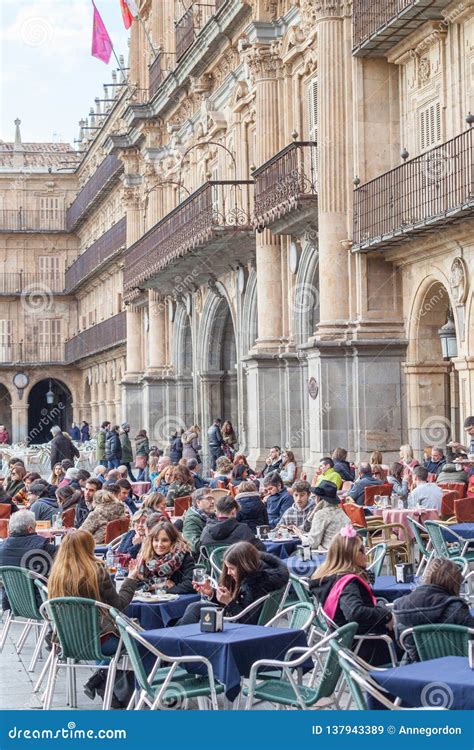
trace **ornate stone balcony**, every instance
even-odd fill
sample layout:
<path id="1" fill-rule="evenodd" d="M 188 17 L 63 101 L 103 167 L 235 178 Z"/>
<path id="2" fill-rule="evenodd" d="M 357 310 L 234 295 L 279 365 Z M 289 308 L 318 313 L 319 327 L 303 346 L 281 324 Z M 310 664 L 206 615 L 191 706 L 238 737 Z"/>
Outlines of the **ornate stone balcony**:
<path id="1" fill-rule="evenodd" d="M 66 212 L 63 210 L 50 209 L 40 210 L 19 208 L 21 209 L 4 209 L 0 210 L 0 232 L 66 232 Z"/>
<path id="2" fill-rule="evenodd" d="M 420 27 L 428 20 L 442 20 L 441 11 L 449 4 L 448 0 L 353 0 L 353 53 L 358 56 L 367 56 L 382 57 L 401 40 Z"/>
<path id="3" fill-rule="evenodd" d="M 108 155 L 102 162 L 85 184 L 67 210 L 66 219 L 66 225 L 67 231 L 73 231 L 82 223 L 97 203 L 97 201 L 106 195 L 112 188 L 116 184 L 123 169 L 123 163 L 114 155 Z"/>
<path id="4" fill-rule="evenodd" d="M 438 232 L 440 227 L 459 221 L 474 214 L 474 185 L 473 146 L 474 132 L 470 129 L 449 141 L 405 163 L 358 188 L 354 194 L 353 251 L 368 251 L 373 248 L 386 247 L 411 238 L 415 235 L 428 232 Z"/>
<path id="5" fill-rule="evenodd" d="M 65 294 L 65 289 L 64 274 L 59 272 L 55 273 L 26 272 L 20 271 L 18 272 L 12 272 L 0 273 L 0 295 L 11 296 L 24 294 L 32 296 L 38 295 L 57 294 Z"/>
<path id="6" fill-rule="evenodd" d="M 268 161 L 252 173 L 255 180 L 255 191 L 254 226 L 258 231 L 269 227 L 275 234 L 289 234 L 304 231 L 317 223 L 317 146 L 315 142 L 294 142 L 284 148 Z"/>
<path id="7" fill-rule="evenodd" d="M 43 344 L 35 342 L 20 342 L 18 343 L 0 343 L 0 366 L 12 366 L 20 364 L 27 364 L 31 365 L 42 364 L 57 364 L 64 363 L 64 344 Z"/>
<path id="8" fill-rule="evenodd" d="M 123 311 L 92 327 L 87 329 L 68 340 L 65 345 L 65 359 L 67 364 L 73 364 L 80 360 L 106 350 L 125 343 L 126 339 L 126 313 Z"/>
<path id="9" fill-rule="evenodd" d="M 65 285 L 68 293 L 82 284 L 94 273 L 98 271 L 105 263 L 120 255 L 126 244 L 126 218 L 124 217 L 114 225 L 93 243 L 70 265 L 65 274 Z"/>
<path id="10" fill-rule="evenodd" d="M 195 286 L 230 268 L 234 264 L 247 262 L 255 253 L 255 241 L 252 225 L 253 181 L 212 181 L 207 182 L 183 201 L 129 248 L 125 256 L 124 289 L 129 292 L 137 288 L 157 288 L 162 293 L 169 293 L 176 289 L 178 283 L 177 279 L 190 274 Z"/>

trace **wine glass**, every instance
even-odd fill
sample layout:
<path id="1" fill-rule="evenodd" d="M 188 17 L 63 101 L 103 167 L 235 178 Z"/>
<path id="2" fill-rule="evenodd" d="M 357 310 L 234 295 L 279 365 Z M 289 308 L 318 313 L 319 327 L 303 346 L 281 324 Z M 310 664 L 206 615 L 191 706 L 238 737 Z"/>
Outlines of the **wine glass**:
<path id="1" fill-rule="evenodd" d="M 200 591 L 202 597 L 201 587 L 205 584 L 207 579 L 207 575 L 205 569 L 201 567 L 195 567 L 193 570 L 193 581 L 198 587 Z"/>

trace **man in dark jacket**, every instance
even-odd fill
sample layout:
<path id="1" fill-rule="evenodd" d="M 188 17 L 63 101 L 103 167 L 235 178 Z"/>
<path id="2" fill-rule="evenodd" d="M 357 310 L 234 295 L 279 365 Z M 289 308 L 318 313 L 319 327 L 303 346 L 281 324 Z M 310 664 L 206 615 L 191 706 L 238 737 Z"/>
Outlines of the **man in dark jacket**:
<path id="1" fill-rule="evenodd" d="M 435 474 L 437 477 L 444 467 L 446 463 L 446 457 L 445 457 L 442 449 L 434 445 L 431 450 L 431 459 L 424 462 L 424 466 L 427 470 L 429 474 Z"/>
<path id="2" fill-rule="evenodd" d="M 203 478 L 196 470 L 198 463 L 197 459 L 193 458 L 188 460 L 187 467 L 191 473 L 193 477 L 194 482 L 194 486 L 198 489 L 204 488 L 209 486 L 209 480 Z"/>
<path id="3" fill-rule="evenodd" d="M 268 516 L 268 523 L 273 528 L 279 523 L 283 515 L 293 504 L 293 499 L 284 486 L 283 481 L 278 473 L 266 475 L 263 481 L 263 486 L 268 493 L 263 499 L 266 504 Z"/>
<path id="4" fill-rule="evenodd" d="M 474 629 L 474 618 L 470 612 L 468 603 L 460 597 L 460 591 L 462 580 L 462 573 L 458 566 L 450 560 L 443 558 L 435 558 L 429 564 L 425 572 L 422 584 L 409 594 L 398 599 L 394 602 L 393 611 L 395 618 L 395 632 L 398 640 L 403 630 L 421 625 L 444 624 L 462 625 Z M 404 644 L 411 661 L 418 661 L 418 655 L 412 637 L 408 636 Z"/>
<path id="5" fill-rule="evenodd" d="M 76 507 L 74 526 L 78 529 L 86 519 L 92 510 L 93 506 L 94 494 L 102 488 L 102 483 L 96 478 L 92 477 L 87 480 L 83 493 L 83 497 L 79 501 Z"/>
<path id="6" fill-rule="evenodd" d="M 281 470 L 282 460 L 281 454 L 281 450 L 279 446 L 273 446 L 270 450 L 269 455 L 266 460 L 266 464 L 262 471 L 262 476 L 270 475 Z"/>
<path id="7" fill-rule="evenodd" d="M 130 429 L 130 425 L 126 422 L 121 424 L 119 436 L 122 451 L 121 460 L 122 464 L 127 467 L 127 470 L 130 481 L 134 482 L 135 478 L 132 471 L 131 465 L 133 461 L 133 450 L 129 435 Z"/>
<path id="8" fill-rule="evenodd" d="M 359 505 L 363 507 L 364 503 L 365 488 L 371 486 L 384 484 L 383 479 L 378 479 L 372 476 L 371 464 L 364 462 L 359 465 L 359 471 L 358 478 L 354 483 L 347 496 L 351 498 Z"/>
<path id="9" fill-rule="evenodd" d="M 236 516 L 240 506 L 232 496 L 225 496 L 216 501 L 216 512 L 217 520 L 215 523 L 206 525 L 201 534 L 201 545 L 228 546 L 240 541 L 246 541 L 251 543 L 260 550 L 265 551 L 265 547 L 261 541 L 257 539 L 247 524 L 238 522 Z"/>
<path id="10" fill-rule="evenodd" d="M 56 425 L 51 428 L 51 432 L 53 436 L 51 443 L 51 452 L 50 456 L 52 470 L 56 464 L 61 462 L 63 459 L 67 459 L 73 462 L 75 457 L 79 457 L 80 454 L 78 450 L 67 433 L 62 432 L 59 426 Z"/>
<path id="11" fill-rule="evenodd" d="M 49 574 L 56 547 L 46 539 L 36 533 L 35 528 L 36 520 L 34 514 L 27 510 L 20 510 L 11 517 L 9 523 L 9 537 L 3 541 L 0 547 L 0 566 L 15 566 L 28 569 L 47 577 Z M 5 592 L 3 592 L 3 609 L 10 608 Z M 42 603 L 38 590 L 37 603 Z"/>
<path id="12" fill-rule="evenodd" d="M 215 419 L 208 431 L 208 443 L 211 459 L 211 467 L 214 471 L 216 467 L 216 462 L 219 457 L 224 455 L 223 446 L 223 438 L 221 430 L 221 419 Z"/>
<path id="13" fill-rule="evenodd" d="M 268 525 L 268 515 L 266 506 L 261 499 L 256 485 L 250 481 L 245 481 L 240 484 L 238 493 L 236 497 L 239 506 L 239 510 L 237 514 L 237 520 L 247 524 L 254 534 L 258 527 Z"/>
<path id="14" fill-rule="evenodd" d="M 105 456 L 107 463 L 107 467 L 110 469 L 115 469 L 120 465 L 122 458 L 122 451 L 119 433 L 119 426 L 114 426 L 106 433 L 105 450 Z"/>
<path id="15" fill-rule="evenodd" d="M 56 487 L 50 485 L 35 483 L 30 486 L 28 494 L 28 499 L 30 503 L 30 509 L 37 521 L 47 520 L 52 521 L 53 517 L 61 512 L 57 499 L 55 495 Z"/>

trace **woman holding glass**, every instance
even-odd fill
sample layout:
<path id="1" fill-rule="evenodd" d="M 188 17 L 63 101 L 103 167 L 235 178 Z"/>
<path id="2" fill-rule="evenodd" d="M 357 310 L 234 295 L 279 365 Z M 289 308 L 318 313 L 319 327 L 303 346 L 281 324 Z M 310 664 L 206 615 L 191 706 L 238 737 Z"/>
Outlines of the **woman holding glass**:
<path id="1" fill-rule="evenodd" d="M 144 582 L 142 588 L 148 591 L 164 590 L 168 593 L 179 594 L 193 593 L 193 576 L 194 562 L 187 542 L 173 524 L 166 520 L 155 525 L 142 543 L 142 548 L 136 563 Z M 131 570 L 135 567 L 132 561 Z"/>

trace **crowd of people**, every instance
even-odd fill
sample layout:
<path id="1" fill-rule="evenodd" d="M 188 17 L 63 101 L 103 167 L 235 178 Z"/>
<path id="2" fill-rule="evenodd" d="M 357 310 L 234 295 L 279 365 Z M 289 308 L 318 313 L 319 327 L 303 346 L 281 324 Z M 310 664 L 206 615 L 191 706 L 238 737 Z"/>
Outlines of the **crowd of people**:
<path id="1" fill-rule="evenodd" d="M 423 585 L 399 600 L 393 610 L 377 604 L 372 591 L 364 540 L 350 522 L 343 506 L 347 502 L 363 507 L 365 488 L 391 484 L 392 500 L 407 508 L 441 508 L 442 484 L 463 482 L 474 499 L 474 469 L 465 469 L 463 459 L 474 453 L 474 417 L 469 417 L 464 426 L 470 440 L 468 447 L 453 443 L 449 462 L 440 446 L 433 446 L 418 462 L 410 445 L 402 445 L 396 462 L 385 464 L 380 450 L 355 466 L 342 446 L 322 458 L 310 481 L 292 452 L 273 445 L 261 470 L 250 467 L 244 453 L 237 452 L 237 438 L 231 423 L 215 420 L 208 432 L 208 446 L 213 466 L 210 476 L 202 475 L 200 428 L 196 425 L 171 435 L 168 454 L 150 445 L 145 429 L 138 431 L 133 452 L 127 422 L 118 427 L 104 421 L 97 437 L 97 465 L 92 472 L 74 467 L 77 434 L 69 436 L 53 426 L 51 475 L 47 479 L 27 470 L 20 458 L 11 458 L 0 496 L 0 502 L 10 505 L 9 535 L 0 546 L 0 565 L 23 565 L 33 551 L 42 560 L 41 572 L 48 577 L 48 596 L 85 596 L 124 610 L 137 590 L 184 594 L 199 591 L 206 605 L 222 606 L 227 616 L 238 614 L 264 594 L 284 588 L 289 578 L 288 566 L 267 551 L 262 539 L 268 530 L 273 538 L 292 536 L 302 545 L 326 554 L 326 559 L 316 570 L 310 584 L 311 593 L 335 626 L 357 621 L 359 634 L 384 633 L 395 639 L 404 628 L 427 621 L 449 622 L 474 626 L 474 620 L 460 595 L 461 577 L 450 560 L 433 560 L 427 568 Z M 108 523 L 125 518 L 128 531 L 123 532 L 116 552 L 126 560 L 128 575 L 118 594 L 102 561 L 96 556 L 97 546 L 105 543 Z M 218 584 L 195 582 L 192 571 L 215 547 L 227 547 Z M 37 532 L 37 521 L 56 522 L 69 512 L 71 530 L 57 548 Z M 360 654 L 373 665 L 388 661 L 379 644 L 368 643 Z M 111 623 L 104 623 L 103 653 L 113 654 L 119 641 Z M 198 622 L 203 601 L 190 604 L 179 624 Z M 100 671 L 86 684 L 85 691 L 91 697 L 104 688 L 104 674 Z M 178 518 L 174 511 L 180 498 L 190 498 L 190 506 Z M 145 493 L 135 494 L 134 481 L 150 483 Z M 249 614 L 246 622 L 258 622 L 257 609 Z"/>

